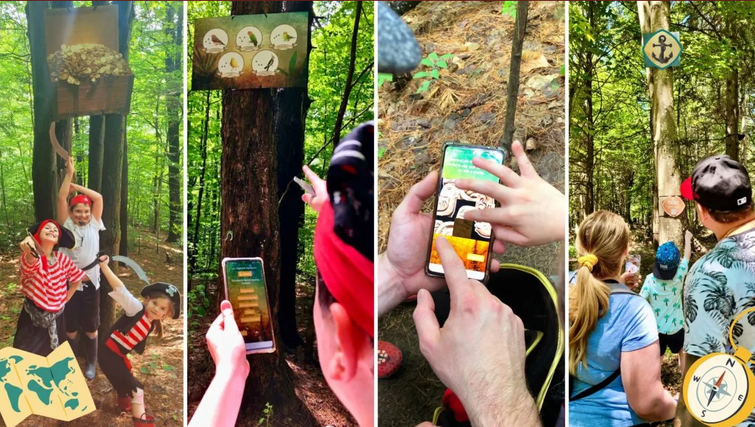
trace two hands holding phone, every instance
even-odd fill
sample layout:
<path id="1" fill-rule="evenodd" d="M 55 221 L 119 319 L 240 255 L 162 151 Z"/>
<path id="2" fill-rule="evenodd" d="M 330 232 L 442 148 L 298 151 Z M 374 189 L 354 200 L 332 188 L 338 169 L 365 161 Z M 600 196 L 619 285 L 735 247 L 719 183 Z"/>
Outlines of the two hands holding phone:
<path id="1" fill-rule="evenodd" d="M 524 376 L 525 347 L 522 321 L 513 312 L 478 281 L 469 279 L 462 261 L 445 238 L 437 238 L 436 247 L 446 278 L 429 277 L 425 272 L 428 261 L 425 244 L 433 233 L 435 217 L 421 212 L 422 205 L 437 191 L 438 173 L 432 172 L 413 187 L 393 213 L 387 249 L 380 257 L 378 267 L 378 309 L 381 316 L 413 294 L 419 295 L 414 315 L 421 351 L 437 375 L 461 400 L 473 425 L 499 425 L 504 418 L 511 425 L 539 425 L 537 409 L 526 387 Z M 491 245 L 494 253 L 504 253 L 504 240 L 525 247 L 563 240 L 565 231 L 564 196 L 539 176 L 529 161 L 520 143 L 515 141 L 511 148 L 520 168 L 521 175 L 494 161 L 474 159 L 473 164 L 499 178 L 501 183 L 478 180 L 456 180 L 456 187 L 477 192 L 493 198 L 499 203 L 498 207 L 466 212 L 464 220 L 489 222 L 496 238 Z M 439 328 L 434 312 L 434 303 L 430 293 L 448 286 L 451 296 L 451 311 L 443 328 Z M 490 260 L 489 270 L 494 273 L 501 267 L 497 260 Z"/>

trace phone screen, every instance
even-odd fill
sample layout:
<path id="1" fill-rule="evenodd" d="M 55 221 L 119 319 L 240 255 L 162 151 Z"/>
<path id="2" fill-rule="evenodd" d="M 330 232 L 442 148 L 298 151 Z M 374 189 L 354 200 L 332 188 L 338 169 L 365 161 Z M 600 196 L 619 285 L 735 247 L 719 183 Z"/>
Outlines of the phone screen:
<path id="1" fill-rule="evenodd" d="M 435 245 L 436 238 L 441 234 L 450 242 L 463 262 L 469 278 L 483 280 L 487 273 L 492 233 L 491 224 L 484 222 L 469 221 L 464 219 L 465 213 L 477 209 L 495 208 L 495 202 L 493 198 L 477 193 L 458 189 L 455 184 L 457 179 L 479 179 L 499 182 L 498 177 L 473 165 L 472 158 L 479 157 L 502 164 L 504 160 L 504 154 L 501 150 L 469 146 L 447 145 L 444 152 L 434 217 L 435 223 L 428 264 L 428 272 L 439 275 L 444 273 Z"/>
<path id="2" fill-rule="evenodd" d="M 225 258 L 223 262 L 224 279 L 226 286 L 226 297 L 232 304 L 236 321 L 244 340 L 247 353 L 270 352 L 275 350 L 273 330 L 264 276 L 263 264 L 261 258 Z"/>

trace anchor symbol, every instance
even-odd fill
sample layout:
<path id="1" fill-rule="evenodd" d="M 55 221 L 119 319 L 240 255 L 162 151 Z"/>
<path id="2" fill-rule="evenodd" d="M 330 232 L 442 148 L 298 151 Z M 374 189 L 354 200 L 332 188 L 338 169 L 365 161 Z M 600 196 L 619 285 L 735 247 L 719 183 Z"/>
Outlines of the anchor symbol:
<path id="1" fill-rule="evenodd" d="M 652 47 L 660 47 L 660 59 L 656 56 L 655 52 L 652 52 L 652 58 L 662 64 L 665 64 L 669 62 L 673 56 L 673 52 L 669 53 L 669 57 L 664 57 L 664 53 L 667 47 L 671 47 L 673 44 L 666 44 L 666 36 L 661 34 L 658 38 L 659 44 L 653 44 Z"/>

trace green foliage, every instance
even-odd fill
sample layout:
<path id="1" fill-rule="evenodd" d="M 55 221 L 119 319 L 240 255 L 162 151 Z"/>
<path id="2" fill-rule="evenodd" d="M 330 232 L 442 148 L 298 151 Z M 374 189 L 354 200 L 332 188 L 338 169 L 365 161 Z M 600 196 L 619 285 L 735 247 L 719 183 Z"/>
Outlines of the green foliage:
<path id="1" fill-rule="evenodd" d="M 206 294 L 206 286 L 202 284 L 197 284 L 191 288 L 187 294 L 187 318 L 190 319 L 190 328 L 192 329 L 197 326 L 199 326 L 199 321 L 192 316 L 196 316 L 201 317 L 205 316 L 210 306 L 210 301 Z"/>
<path id="2" fill-rule="evenodd" d="M 258 422 L 258 426 L 261 426 L 264 422 L 265 426 L 265 427 L 269 427 L 270 423 L 269 422 L 273 414 L 273 406 L 268 402 L 267 402 L 263 411 L 264 416 L 259 419 Z"/>
<path id="3" fill-rule="evenodd" d="M 188 93 L 188 148 L 187 181 L 189 275 L 191 279 L 214 279 L 219 271 L 220 251 L 220 160 L 222 147 L 221 130 L 222 104 L 222 91 L 194 92 Z M 319 176 L 325 177 L 333 147 L 328 145 L 320 151 L 331 139 L 349 68 L 351 42 L 357 3 L 314 1 L 314 14 L 320 17 L 311 34 L 313 48 L 309 60 L 308 97 L 313 101 L 307 112 L 304 151 L 304 159 Z M 353 86 L 344 118 L 342 136 L 359 124 L 373 118 L 373 64 L 374 26 L 372 21 L 374 6 L 373 2 L 362 2 L 363 9 L 359 27 Z M 313 283 L 315 271 L 312 243 L 317 214 L 309 208 L 305 208 L 304 222 L 299 230 L 299 263 L 297 267 L 297 280 Z M 230 2 L 197 1 L 187 3 L 188 41 L 193 42 L 194 23 L 198 18 L 230 15 Z M 188 51 L 188 75 L 191 76 L 192 58 L 193 52 Z M 202 195 L 202 210 L 198 212 L 200 191 Z"/>
<path id="4" fill-rule="evenodd" d="M 508 15 L 513 18 L 516 18 L 517 5 L 517 1 L 505 1 L 503 5 L 501 13 L 504 15 Z"/>
<path id="5" fill-rule="evenodd" d="M 378 73 L 378 87 L 382 87 L 382 86 L 386 81 L 390 82 L 393 81 L 393 75 L 389 73 Z"/>
<path id="6" fill-rule="evenodd" d="M 165 59 L 182 51 L 182 45 L 174 43 L 170 31 L 176 28 L 183 13 L 181 2 L 152 2 L 134 2 L 135 17 L 133 21 L 129 62 L 135 76 L 131 102 L 131 112 L 127 118 L 128 164 L 128 221 L 131 226 L 151 227 L 156 224 L 163 238 L 167 234 L 169 223 L 168 165 L 166 134 L 169 120 L 183 121 L 178 108 L 178 116 L 169 117 L 167 106 L 171 103 L 182 104 L 183 73 L 180 66 L 175 71 L 166 71 Z M 26 2 L 1 2 L 0 7 L 0 39 L 4 40 L 0 48 L 0 124 L 0 236 L 0 251 L 13 250 L 23 234 L 23 229 L 34 219 L 32 181 L 31 176 L 33 141 L 33 105 L 30 55 L 25 8 Z M 76 162 L 76 183 L 88 186 L 89 120 L 86 116 L 72 119 L 72 154 Z M 91 5 L 91 2 L 74 2 L 75 7 Z M 181 160 L 184 156 L 179 155 L 179 174 L 182 169 Z"/>
<path id="7" fill-rule="evenodd" d="M 417 90 L 416 93 L 426 92 L 429 88 L 433 80 L 440 79 L 440 69 L 448 69 L 448 60 L 452 58 L 454 54 L 446 54 L 439 57 L 434 51 L 421 60 L 421 64 L 431 68 L 427 71 L 419 71 L 413 75 L 413 79 L 426 79 Z"/>

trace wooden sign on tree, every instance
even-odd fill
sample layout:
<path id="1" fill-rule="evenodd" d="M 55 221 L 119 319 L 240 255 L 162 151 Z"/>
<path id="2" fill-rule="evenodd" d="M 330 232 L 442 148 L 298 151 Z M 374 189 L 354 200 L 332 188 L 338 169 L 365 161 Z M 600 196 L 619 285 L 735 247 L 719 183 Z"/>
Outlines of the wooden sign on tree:
<path id="1" fill-rule="evenodd" d="M 678 196 L 672 196 L 670 197 L 666 197 L 662 202 L 662 206 L 663 210 L 667 216 L 674 218 L 679 216 L 683 212 L 685 208 L 685 204 L 683 200 Z"/>

